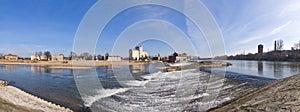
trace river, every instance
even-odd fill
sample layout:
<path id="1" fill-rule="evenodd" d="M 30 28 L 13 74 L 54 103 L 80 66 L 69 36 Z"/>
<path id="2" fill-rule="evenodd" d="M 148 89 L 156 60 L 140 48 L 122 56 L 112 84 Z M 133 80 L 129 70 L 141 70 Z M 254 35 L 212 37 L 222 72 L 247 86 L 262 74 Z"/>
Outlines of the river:
<path id="1" fill-rule="evenodd" d="M 239 73 L 256 76 L 265 77 L 269 78 L 280 79 L 288 77 L 300 73 L 300 62 L 292 62 L 266 61 L 254 61 L 236 60 L 226 60 L 229 62 L 233 64 L 233 65 L 227 68 L 227 72 L 228 71 Z"/>
<path id="2" fill-rule="evenodd" d="M 90 73 L 85 70 L 59 69 L 50 68 L 46 66 L 24 65 L 0 65 L 0 79 L 11 81 L 13 85 L 27 92 L 47 100 L 72 109 L 76 111 L 85 111 L 86 107 L 90 108 L 87 110 L 102 111 L 203 111 L 235 98 L 239 97 L 244 94 L 255 90 L 265 85 L 278 79 L 284 78 L 299 73 L 300 68 L 298 62 L 277 62 L 255 61 L 241 61 L 227 60 L 234 65 L 226 68 L 225 76 L 212 74 L 208 72 L 202 72 L 208 70 L 194 69 L 170 72 L 164 72 L 156 68 L 164 64 L 150 64 L 142 65 L 120 66 L 114 66 L 92 67 L 96 72 L 97 76 L 104 89 L 97 90 L 94 88 L 97 94 L 85 96 L 84 93 L 79 94 L 73 74 L 74 72 L 78 72 Z M 116 74 L 121 74 L 121 76 L 132 76 L 133 79 L 120 80 Z M 220 71 L 225 69 L 209 69 L 214 73 L 221 73 L 216 71 Z"/>

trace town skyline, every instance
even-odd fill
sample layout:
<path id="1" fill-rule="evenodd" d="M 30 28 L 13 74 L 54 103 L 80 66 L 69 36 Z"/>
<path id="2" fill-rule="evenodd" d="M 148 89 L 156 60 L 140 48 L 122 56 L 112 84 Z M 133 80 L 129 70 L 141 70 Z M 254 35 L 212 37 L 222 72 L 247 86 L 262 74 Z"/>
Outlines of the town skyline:
<path id="1" fill-rule="evenodd" d="M 54 54 L 63 54 L 67 57 L 72 50 L 74 38 L 80 21 L 88 10 L 98 0 L 76 1 L 46 1 L 42 2 L 34 1 L 24 1 L 19 0 L 15 1 L 1 1 L 0 10 L 1 14 L 0 25 L 0 53 L 7 54 L 15 54 L 24 57 L 29 57 L 36 52 L 43 51 L 50 51 Z M 274 40 L 283 39 L 285 44 L 284 49 L 289 50 L 295 42 L 299 41 L 297 37 L 298 34 L 297 27 L 300 23 L 300 16 L 296 15 L 296 11 L 300 11 L 300 2 L 295 0 L 287 1 L 236 1 L 200 0 L 209 10 L 219 26 L 223 36 L 226 51 L 226 55 L 235 55 L 243 52 L 248 53 L 257 53 L 257 44 L 264 44 L 264 51 L 272 50 Z M 158 19 L 168 21 L 184 31 L 188 36 L 191 41 L 200 41 L 201 45 L 196 45 L 199 56 L 204 57 L 211 57 L 208 48 L 214 45 L 208 46 L 200 31 L 195 30 L 193 26 L 189 27 L 190 23 L 182 15 L 167 8 L 159 6 L 148 6 L 146 5 L 121 12 L 119 15 L 108 24 L 107 28 L 111 28 L 113 30 L 105 30 L 100 38 L 95 51 L 96 54 L 101 54 L 110 53 L 114 41 L 122 30 L 137 21 L 147 19 Z M 155 41 L 151 42 L 137 43 L 143 45 L 145 50 L 151 55 L 159 53 L 165 55 L 172 53 L 172 48 L 164 43 Z M 127 48 L 119 55 L 124 57 L 128 55 L 128 50 Z M 178 50 L 177 52 L 192 54 L 191 51 Z M 193 37 L 202 37 L 197 40 L 193 40 Z M 156 49 L 163 49 L 160 51 L 153 51 Z M 132 37 L 139 38 L 133 34 Z"/>

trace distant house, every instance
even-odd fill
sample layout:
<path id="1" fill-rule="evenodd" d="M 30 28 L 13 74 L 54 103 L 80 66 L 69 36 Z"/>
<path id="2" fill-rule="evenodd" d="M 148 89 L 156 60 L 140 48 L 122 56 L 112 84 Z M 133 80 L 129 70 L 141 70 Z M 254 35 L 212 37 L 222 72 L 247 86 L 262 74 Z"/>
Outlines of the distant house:
<path id="1" fill-rule="evenodd" d="M 63 61 L 64 59 L 64 55 L 60 54 L 61 55 L 54 55 L 50 56 L 52 57 L 52 61 Z"/>
<path id="2" fill-rule="evenodd" d="M 188 57 L 187 54 L 183 53 L 184 54 L 179 54 L 175 52 L 173 55 L 169 56 L 169 62 L 174 62 L 172 63 L 181 62 L 187 62 L 188 61 Z"/>
<path id="3" fill-rule="evenodd" d="M 168 62 L 169 61 L 169 57 L 167 56 L 165 57 L 163 57 L 162 60 L 164 62 Z"/>
<path id="4" fill-rule="evenodd" d="M 161 61 L 162 59 L 159 53 L 158 56 L 152 57 L 152 60 L 156 60 Z"/>
<path id="5" fill-rule="evenodd" d="M 42 61 L 48 61 L 47 56 L 45 55 L 40 55 L 42 56 L 36 55 L 32 55 L 31 58 L 31 60 Z"/>
<path id="6" fill-rule="evenodd" d="M 178 56 L 176 56 L 176 58 L 175 62 L 187 62 L 188 61 L 188 57 L 187 54 L 183 53 L 184 54 L 178 54 Z"/>
<path id="7" fill-rule="evenodd" d="M 31 58 L 31 60 L 39 60 L 40 59 L 39 56 L 35 55 L 32 55 Z"/>
<path id="8" fill-rule="evenodd" d="M 142 46 L 136 46 L 134 50 L 130 49 L 129 52 L 129 58 L 135 60 L 143 60 L 147 58 L 148 56 L 148 54 L 145 50 L 144 52 Z"/>
<path id="9" fill-rule="evenodd" d="M 107 62 L 108 61 L 121 61 L 122 60 L 120 56 L 108 56 Z"/>
<path id="10" fill-rule="evenodd" d="M 18 56 L 17 55 L 7 54 L 9 55 L 5 55 L 4 58 L 7 60 L 18 60 Z"/>

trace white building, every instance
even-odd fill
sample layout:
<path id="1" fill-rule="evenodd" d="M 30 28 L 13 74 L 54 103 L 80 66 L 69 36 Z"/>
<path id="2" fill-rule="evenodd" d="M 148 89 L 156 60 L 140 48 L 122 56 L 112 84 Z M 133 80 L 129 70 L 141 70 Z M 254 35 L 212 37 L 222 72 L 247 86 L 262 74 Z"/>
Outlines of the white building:
<path id="1" fill-rule="evenodd" d="M 47 61 L 48 60 L 46 55 L 42 55 L 40 56 L 36 55 L 32 55 L 31 58 L 31 60 L 35 60 L 42 61 L 40 60 L 44 61 Z"/>
<path id="2" fill-rule="evenodd" d="M 134 50 L 130 49 L 129 52 L 129 57 L 130 59 L 139 60 L 143 59 L 147 57 L 148 57 L 148 53 L 145 51 L 143 51 L 142 46 L 136 46 Z"/>
<path id="3" fill-rule="evenodd" d="M 175 52 L 173 55 L 169 56 L 169 62 L 177 63 L 178 62 L 188 62 L 188 55 L 186 53 L 180 54 L 179 54 Z"/>
<path id="4" fill-rule="evenodd" d="M 180 55 L 176 56 L 176 58 L 175 62 L 187 62 L 188 60 L 188 59 L 187 55 L 178 54 Z"/>
<path id="5" fill-rule="evenodd" d="M 61 55 L 52 55 L 52 61 L 63 61 L 64 59 L 64 55 L 60 54 Z"/>
<path id="6" fill-rule="evenodd" d="M 4 56 L 6 60 L 18 60 L 18 56 L 16 55 L 9 54 Z"/>
<path id="7" fill-rule="evenodd" d="M 33 55 L 31 56 L 31 60 L 39 60 L 39 56 Z"/>
<path id="8" fill-rule="evenodd" d="M 108 61 L 121 61 L 121 57 L 119 56 L 108 56 L 107 62 Z"/>

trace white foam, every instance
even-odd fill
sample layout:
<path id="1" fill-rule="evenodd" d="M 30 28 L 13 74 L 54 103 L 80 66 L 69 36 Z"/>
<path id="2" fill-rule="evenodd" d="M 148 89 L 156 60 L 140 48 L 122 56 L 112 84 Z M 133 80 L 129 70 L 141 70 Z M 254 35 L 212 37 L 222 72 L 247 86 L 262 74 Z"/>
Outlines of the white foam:
<path id="1" fill-rule="evenodd" d="M 103 90 L 99 92 L 99 95 L 97 95 L 85 98 L 84 101 L 86 102 L 85 105 L 90 107 L 94 102 L 99 101 L 99 105 L 98 102 L 93 105 L 98 106 L 104 103 L 105 106 L 110 105 L 117 110 L 123 110 L 122 108 L 128 108 L 124 110 L 131 111 L 133 111 L 137 109 L 141 109 L 158 110 L 165 108 L 169 108 L 168 106 L 174 105 L 178 105 L 178 108 L 175 110 L 182 109 L 181 105 L 184 105 L 181 103 L 187 103 L 188 101 L 196 98 L 209 96 L 210 94 L 206 93 L 200 94 L 195 96 L 193 95 L 196 88 L 199 84 L 199 78 L 201 75 L 205 75 L 204 73 L 200 72 L 196 69 L 191 69 L 187 70 L 168 72 L 159 72 L 146 75 L 142 76 L 144 78 L 148 80 L 144 81 L 139 81 L 135 80 L 120 82 L 126 85 L 130 86 L 130 90 L 131 92 L 127 94 L 117 94 L 129 90 L 129 89 L 121 89 Z M 135 104 L 125 105 L 120 102 L 116 101 L 109 96 L 116 95 L 122 99 L 131 100 Z M 160 106 L 154 106 L 157 104 L 165 104 Z M 135 105 L 139 105 L 143 107 L 135 107 Z M 109 97 L 106 100 L 102 98 Z M 145 99 L 145 101 L 141 101 L 140 99 Z M 117 107 L 112 105 L 120 105 Z M 151 101 L 151 104 L 146 102 Z M 135 94 L 131 94 L 132 91 Z M 168 94 L 171 93 L 171 95 Z"/>
<path id="2" fill-rule="evenodd" d="M 131 81 L 126 81 L 118 82 L 124 84 L 131 87 L 143 86 L 150 81 L 147 80 L 145 81 L 129 80 Z"/>
<path id="3" fill-rule="evenodd" d="M 186 62 L 182 62 L 184 63 L 180 63 L 168 64 L 168 66 L 185 66 L 193 64 L 194 63 Z"/>
<path id="4" fill-rule="evenodd" d="M 115 111 L 183 111 L 187 105 L 194 106 L 199 106 L 199 109 L 204 111 L 210 107 L 223 102 L 231 99 L 226 97 L 219 99 L 214 99 L 214 93 L 207 92 L 207 89 L 201 89 L 202 85 L 204 88 L 208 86 L 212 89 L 219 88 L 221 84 L 225 79 L 217 77 L 211 77 L 206 73 L 202 72 L 197 69 L 191 69 L 187 70 L 168 72 L 160 72 L 141 76 L 148 81 L 128 81 L 124 83 L 132 86 L 129 93 L 123 94 L 117 94 L 115 98 L 110 97 L 100 100 L 92 105 L 104 110 Z M 209 98 L 212 97 L 212 99 L 207 101 L 195 102 L 193 104 L 189 104 L 189 102 L 195 99 L 204 98 Z M 201 93 L 194 94 L 198 87 L 199 89 Z M 207 77 L 213 78 L 209 84 L 206 80 L 211 80 Z M 227 88 L 231 87 L 233 85 L 228 85 Z M 188 108 L 193 108 L 192 106 Z"/>
<path id="5" fill-rule="evenodd" d="M 83 99 L 85 103 L 84 105 L 88 107 L 89 107 L 95 102 L 98 100 L 100 100 L 100 99 L 108 97 L 116 94 L 125 92 L 129 90 L 129 88 L 120 88 L 118 89 L 108 89 L 98 90 L 97 94 L 98 92 L 98 94 L 94 96 L 91 96 L 83 97 Z"/>
<path id="6" fill-rule="evenodd" d="M 142 76 L 142 78 L 149 80 L 150 80 L 154 77 L 157 77 L 158 75 L 162 75 L 162 73 L 163 72 L 159 71 L 156 73 L 150 74 Z"/>
<path id="7" fill-rule="evenodd" d="M 91 96 L 84 96 L 83 99 L 85 102 L 85 106 L 89 107 L 95 102 L 99 100 L 104 98 L 109 97 L 116 94 L 125 92 L 129 90 L 131 88 L 121 88 L 117 89 L 108 89 L 98 90 L 97 95 Z M 156 77 L 162 74 L 159 70 L 159 72 L 143 76 L 142 77 L 148 80 L 144 81 L 140 81 L 134 80 L 121 82 L 119 82 L 132 87 L 137 86 L 143 86 L 148 83 L 151 78 Z"/>

